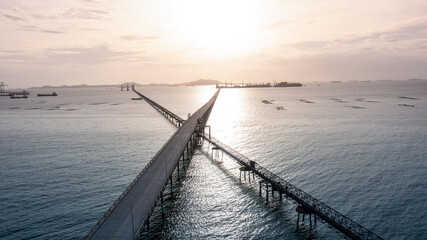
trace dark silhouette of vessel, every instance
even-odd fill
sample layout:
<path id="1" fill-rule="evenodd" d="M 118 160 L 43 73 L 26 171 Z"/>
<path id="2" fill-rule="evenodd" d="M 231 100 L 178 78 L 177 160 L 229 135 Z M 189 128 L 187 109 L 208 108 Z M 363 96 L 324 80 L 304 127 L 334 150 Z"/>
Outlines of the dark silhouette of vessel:
<path id="1" fill-rule="evenodd" d="M 272 85 L 273 84 L 268 83 L 264 84 L 218 84 L 217 83 L 216 88 L 260 88 L 279 87 L 301 87 L 304 85 L 300 83 L 293 83 L 283 82 L 279 82 L 281 83 L 276 83 Z"/>
<path id="2" fill-rule="evenodd" d="M 51 96 L 57 96 L 59 95 L 55 92 L 50 93 L 52 94 L 37 94 L 38 97 Z"/>

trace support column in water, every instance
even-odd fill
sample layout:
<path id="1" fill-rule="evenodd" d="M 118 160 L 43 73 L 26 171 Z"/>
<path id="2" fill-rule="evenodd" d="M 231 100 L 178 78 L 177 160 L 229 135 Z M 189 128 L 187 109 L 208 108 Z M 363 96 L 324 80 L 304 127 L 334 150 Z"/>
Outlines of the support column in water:
<path id="1" fill-rule="evenodd" d="M 164 215 L 164 203 L 163 194 L 163 190 L 161 193 L 161 211 L 163 217 Z"/>

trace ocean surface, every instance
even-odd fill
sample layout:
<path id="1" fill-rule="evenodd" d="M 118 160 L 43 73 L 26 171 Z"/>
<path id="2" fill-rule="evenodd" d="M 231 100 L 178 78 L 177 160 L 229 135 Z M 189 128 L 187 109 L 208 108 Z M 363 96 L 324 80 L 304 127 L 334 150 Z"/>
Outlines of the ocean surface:
<path id="1" fill-rule="evenodd" d="M 386 239 L 426 239 L 427 232 L 427 81 L 375 81 L 377 82 L 314 83 L 298 88 L 222 89 L 209 120 L 213 136 L 343 214 Z M 0 98 L 0 239 L 82 239 L 96 222 L 177 129 L 144 101 L 130 101 L 136 94 L 116 88 L 87 88 L 31 89 L 29 99 Z M 318 220 L 316 227 L 310 231 L 307 220 L 296 229 L 296 205 L 290 200 L 280 203 L 277 198 L 268 203 L 258 196 L 258 182 L 240 181 L 237 165 L 225 157 L 221 162 L 198 150 L 185 171 L 185 179 L 173 186 L 178 190 L 173 196 L 166 196 L 166 217 L 161 218 L 157 207 L 151 221 L 151 234 L 153 238 L 178 239 L 342 239 L 339 235 Z M 217 89 L 210 87 L 142 87 L 138 90 L 183 118 L 198 109 L 212 96 Z M 37 93 L 47 93 L 58 92 L 58 97 L 36 97 Z M 264 104 L 262 100 L 268 100 L 273 104 Z"/>

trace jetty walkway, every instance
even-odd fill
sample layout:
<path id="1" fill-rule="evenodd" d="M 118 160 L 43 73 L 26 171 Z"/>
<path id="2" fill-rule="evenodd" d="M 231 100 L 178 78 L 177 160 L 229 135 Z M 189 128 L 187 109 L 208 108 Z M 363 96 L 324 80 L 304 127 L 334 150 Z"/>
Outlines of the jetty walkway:
<path id="1" fill-rule="evenodd" d="M 184 157 L 185 150 L 187 150 L 187 156 L 189 150 L 196 140 L 199 129 L 203 129 L 213 107 L 220 90 L 218 90 L 209 101 L 184 122 L 180 119 L 179 128 L 141 172 L 137 176 L 133 181 L 93 227 L 84 239 L 100 239 L 104 240 L 111 239 L 135 239 L 139 237 L 144 227 L 149 224 L 149 218 L 159 199 L 163 200 L 163 191 L 168 181 L 172 181 L 172 174 L 177 164 L 179 169 L 179 160 Z M 171 115 L 175 120 L 177 115 Z"/>
<path id="2" fill-rule="evenodd" d="M 248 172 L 261 179 L 259 187 L 259 194 L 262 195 L 262 189 L 265 189 L 265 195 L 267 202 L 270 192 L 273 197 L 276 191 L 282 200 L 282 195 L 292 199 L 298 204 L 296 210 L 298 213 L 297 227 L 299 223 L 300 214 L 304 215 L 309 215 L 310 228 L 312 224 L 312 214 L 316 223 L 316 217 L 347 238 L 354 239 L 382 239 L 382 238 L 366 228 L 342 214 L 280 177 L 235 150 L 209 135 L 204 133 L 204 131 L 199 131 L 197 135 L 212 144 L 212 156 L 214 151 L 220 151 L 227 155 L 241 166 L 240 171 Z M 136 91 L 137 94 L 166 117 L 170 121 L 179 128 L 184 120 L 178 116 L 157 103 Z M 205 126 L 206 122 L 202 125 Z"/>
<path id="3" fill-rule="evenodd" d="M 271 172 L 254 161 L 251 160 L 235 150 L 214 138 L 206 134 L 201 136 L 213 146 L 212 151 L 221 151 L 237 162 L 241 166 L 240 171 L 252 173 L 262 179 L 259 183 L 259 194 L 261 197 L 262 191 L 262 185 L 265 184 L 265 194 L 267 202 L 269 193 L 274 197 L 274 191 L 278 193 L 281 200 L 283 194 L 297 202 L 299 206 L 297 208 L 298 216 L 297 225 L 299 222 L 299 214 L 309 215 L 310 228 L 312 224 L 311 215 L 314 215 L 314 221 L 316 221 L 316 216 L 347 237 L 354 239 L 382 239 L 381 237 L 330 207 L 302 190 L 298 188 L 282 178 Z"/>

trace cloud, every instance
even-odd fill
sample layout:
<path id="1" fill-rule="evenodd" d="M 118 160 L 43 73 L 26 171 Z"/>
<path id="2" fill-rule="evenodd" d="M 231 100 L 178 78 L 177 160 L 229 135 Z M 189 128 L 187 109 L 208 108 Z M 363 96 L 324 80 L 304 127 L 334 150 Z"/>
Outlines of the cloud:
<path id="1" fill-rule="evenodd" d="M 98 10 L 92 9 L 72 8 L 71 8 L 59 15 L 63 17 L 63 18 L 74 19 L 87 19 L 92 20 L 90 19 L 97 20 L 107 20 L 106 16 L 109 15 L 109 12 L 105 11 Z"/>
<path id="2" fill-rule="evenodd" d="M 114 62 L 120 63 L 121 62 L 146 63 L 152 60 L 148 57 L 144 56 L 143 52 L 134 52 L 113 50 L 107 46 L 95 46 L 93 47 L 82 47 L 62 48 L 46 49 L 36 54 L 21 51 L 7 52 L 4 51 L 0 52 L 0 63 L 6 64 L 29 63 L 36 65 L 54 66 L 61 65 L 99 65 Z M 52 34 L 57 32 L 48 32 Z"/>
<path id="3" fill-rule="evenodd" d="M 280 27 L 284 25 L 286 25 L 294 23 L 295 22 L 289 21 L 279 21 L 272 23 L 264 27 L 264 28 L 268 29 L 272 29 Z"/>
<path id="4" fill-rule="evenodd" d="M 349 56 L 355 54 L 371 55 L 376 54 L 392 53 L 396 55 L 406 55 L 410 54 L 418 56 L 421 52 L 425 54 L 427 50 L 425 46 L 427 41 L 427 21 L 422 22 L 417 22 L 385 31 L 379 31 L 366 34 L 362 34 L 354 36 L 345 36 L 339 39 L 334 39 L 318 41 L 302 41 L 291 43 L 282 44 L 280 48 L 283 54 L 292 55 L 293 56 L 303 54 L 315 55 L 330 54 L 344 54 Z"/>
<path id="5" fill-rule="evenodd" d="M 99 20 L 108 20 L 108 16 L 110 15 L 110 12 L 93 8 L 69 8 L 64 10 L 53 12 L 54 13 L 45 11 L 41 12 L 26 12 L 17 7 L 9 9 L 0 9 L 0 16 L 6 19 L 6 20 L 20 22 L 29 21 L 33 19 L 42 20 L 70 19 L 76 19 Z"/>
<path id="6" fill-rule="evenodd" d="M 59 34 L 66 33 L 62 31 L 48 30 L 42 30 L 39 32 L 46 33 Z"/>
<path id="7" fill-rule="evenodd" d="M 0 52 L 0 65 L 1 63 L 6 64 L 13 64 L 26 63 L 30 61 L 28 54 L 22 51 L 15 50 L 11 51 L 6 51 L 4 50 Z"/>
<path id="8" fill-rule="evenodd" d="M 26 21 L 26 17 L 25 19 L 24 14 L 18 7 L 15 7 L 11 9 L 0 9 L 0 15 L 6 19 L 12 21 Z"/>
<path id="9" fill-rule="evenodd" d="M 48 33 L 55 34 L 59 34 L 66 33 L 65 31 L 61 31 L 48 29 L 44 29 L 38 26 L 32 25 L 23 25 L 25 26 L 21 26 L 21 28 L 19 30 L 34 32 Z"/>
<path id="10" fill-rule="evenodd" d="M 23 29 L 38 29 L 39 27 L 40 26 L 32 25 L 25 25 L 21 26 L 22 28 Z"/>
<path id="11" fill-rule="evenodd" d="M 366 42 L 394 42 L 408 40 L 427 39 L 427 22 L 417 22 L 419 23 L 414 23 L 410 25 L 400 27 L 396 29 L 387 31 L 382 31 L 376 32 L 363 36 L 359 36 L 342 40 L 337 40 L 344 44 L 358 44 Z"/>
<path id="12" fill-rule="evenodd" d="M 325 48 L 328 44 L 330 42 L 324 41 L 302 41 L 300 42 L 299 42 L 291 44 L 284 44 L 280 47 L 285 48 L 291 48 L 297 50 L 310 51 L 315 50 L 319 50 Z"/>
<path id="13" fill-rule="evenodd" d="M 347 53 L 328 53 L 309 56 L 300 56 L 292 58 L 287 58 L 279 56 L 266 57 L 260 60 L 261 65 L 277 73 L 277 75 L 287 76 L 292 79 L 305 81 L 309 81 L 356 80 L 395 79 L 405 79 L 411 76 L 415 78 L 426 78 L 427 74 L 427 68 L 425 68 L 427 61 L 423 55 L 404 55 L 392 53 L 386 53 L 371 55 L 360 52 L 351 54 Z"/>
<path id="14" fill-rule="evenodd" d="M 33 14 L 31 15 L 33 19 L 46 20 L 51 20 L 58 19 L 60 18 L 56 15 L 51 15 L 36 13 L 38 14 Z"/>
<path id="15" fill-rule="evenodd" d="M 301 21 L 291 20 L 288 20 L 284 21 L 280 21 L 274 22 L 270 24 L 264 26 L 263 28 L 268 29 L 274 29 L 279 28 L 286 25 L 299 25 L 314 24 L 317 22 L 315 21 Z"/>
<path id="16" fill-rule="evenodd" d="M 131 62 L 140 63 L 150 61 L 150 58 L 143 55 L 143 52 L 131 51 L 122 51 L 114 50 L 107 46 L 96 46 L 92 47 L 78 47 L 70 48 L 48 49 L 42 54 L 44 59 L 42 61 L 43 63 L 52 64 L 52 63 L 59 64 L 86 65 L 97 65 L 112 62 Z"/>
<path id="17" fill-rule="evenodd" d="M 127 41 L 140 41 L 151 40 L 158 39 L 161 37 L 155 36 L 149 36 L 133 35 L 124 35 L 126 36 L 121 36 L 120 39 Z"/>
<path id="18" fill-rule="evenodd" d="M 51 49 L 45 50 L 44 54 L 46 63 L 55 62 L 59 64 L 65 64 L 88 65 L 94 65 L 101 64 L 106 62 L 115 61 L 126 56 L 127 54 L 123 52 L 114 51 L 106 46 L 96 46 L 89 48 L 73 48 Z"/>

